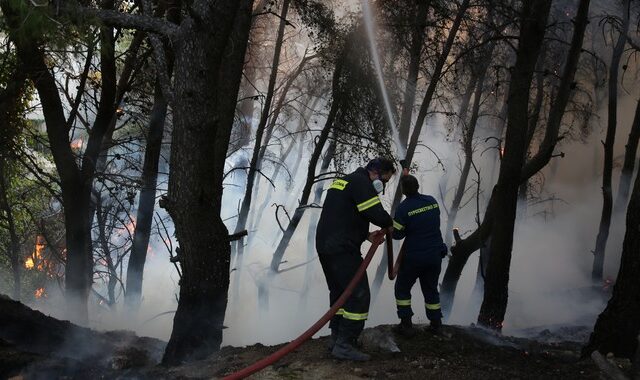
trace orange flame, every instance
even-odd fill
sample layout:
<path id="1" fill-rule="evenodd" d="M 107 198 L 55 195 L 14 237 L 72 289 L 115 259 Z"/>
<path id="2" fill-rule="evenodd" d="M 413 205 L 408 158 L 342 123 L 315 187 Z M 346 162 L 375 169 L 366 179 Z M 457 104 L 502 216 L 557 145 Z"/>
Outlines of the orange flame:
<path id="1" fill-rule="evenodd" d="M 82 138 L 78 138 L 73 140 L 70 145 L 72 150 L 77 150 L 81 149 L 83 145 L 83 141 Z"/>
<path id="2" fill-rule="evenodd" d="M 24 264 L 26 269 L 30 270 L 33 269 L 35 265 L 32 257 L 31 256 L 26 259 Z"/>
<path id="3" fill-rule="evenodd" d="M 133 235 L 135 231 L 136 223 L 137 223 L 136 219 L 132 217 L 131 221 L 127 224 L 125 226 L 126 229 L 130 235 Z"/>
<path id="4" fill-rule="evenodd" d="M 43 297 L 47 298 L 47 294 L 45 293 L 45 289 L 42 287 L 39 288 L 34 291 L 35 298 L 39 299 Z"/>
<path id="5" fill-rule="evenodd" d="M 43 236 L 37 235 L 36 242 L 34 252 L 26 259 L 24 264 L 26 269 L 30 270 L 35 268 L 39 270 L 45 270 L 45 263 L 42 254 L 46 246 Z"/>

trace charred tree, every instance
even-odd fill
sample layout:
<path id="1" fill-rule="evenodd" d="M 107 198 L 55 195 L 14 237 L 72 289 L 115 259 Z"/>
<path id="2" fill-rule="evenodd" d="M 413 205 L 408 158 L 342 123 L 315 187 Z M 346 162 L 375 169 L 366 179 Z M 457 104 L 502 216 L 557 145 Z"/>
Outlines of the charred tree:
<path id="1" fill-rule="evenodd" d="M 153 219 L 153 212 L 155 207 L 158 171 L 162 146 L 162 142 L 168 106 L 167 101 L 161 87 L 161 75 L 157 72 L 154 90 L 154 100 L 150 113 L 149 126 L 142 170 L 140 179 L 141 185 L 132 244 L 127 269 L 125 300 L 125 306 L 133 311 L 139 307 L 141 300 L 144 268 L 149 244 Z M 179 23 L 179 1 L 176 2 L 167 7 L 167 19 L 172 22 Z M 173 71 L 173 58 L 170 48 L 165 44 L 165 53 L 168 58 L 168 75 Z M 163 9 L 157 9 L 156 14 L 163 12 Z M 158 71 L 164 69 L 159 67 Z"/>
<path id="2" fill-rule="evenodd" d="M 451 232 L 456 220 L 462 199 L 466 189 L 466 185 L 473 158 L 473 142 L 476 126 L 478 122 L 481 100 L 484 89 L 484 85 L 488 67 L 491 60 L 491 56 L 495 47 L 495 43 L 491 42 L 485 49 L 485 53 L 480 56 L 480 65 L 477 72 L 473 72 L 471 82 L 476 83 L 473 102 L 471 118 L 468 124 L 463 121 L 463 130 L 462 135 L 464 158 L 462 169 L 456 191 L 449 210 L 445 232 L 446 236 L 445 241 L 449 247 L 451 240 Z"/>
<path id="3" fill-rule="evenodd" d="M 501 330 L 507 305 L 509 275 L 519 184 L 526 151 L 528 109 L 530 90 L 533 74 L 543 41 L 551 0 L 524 1 L 521 16 L 521 23 L 516 62 L 511 75 L 508 104 L 508 118 L 504 150 L 498 180 L 493 193 L 495 207 L 501 211 L 494 216 L 490 247 L 491 253 L 486 270 L 484 296 L 478 319 L 480 325 L 497 330 Z"/>
<path id="4" fill-rule="evenodd" d="M 399 126 L 399 138 L 401 143 L 406 144 L 408 140 L 410 127 L 415 101 L 418 77 L 424 42 L 426 23 L 431 0 L 417 0 L 415 8 L 415 19 L 413 25 L 409 53 L 410 59 L 406 84 Z M 403 150 L 407 149 L 404 145 Z"/>
<path id="5" fill-rule="evenodd" d="M 530 158 L 522 168 L 520 182 L 526 181 L 547 165 L 553 156 L 553 152 L 560 138 L 559 134 L 561 122 L 568 102 L 575 87 L 574 79 L 579 60 L 586 27 L 588 23 L 589 0 L 581 0 L 574 20 L 574 31 L 562 74 L 560 83 L 555 100 L 551 106 L 543 139 L 535 155 Z M 479 227 L 464 239 L 456 239 L 456 243 L 451 249 L 451 256 L 443 278 L 441 289 L 441 302 L 443 306 L 443 310 L 452 304 L 458 281 L 469 257 L 472 253 L 484 246 L 487 239 L 491 235 L 493 228 L 493 221 L 497 208 L 494 204 L 496 196 L 494 188 L 488 203 L 484 217 Z"/>
<path id="6" fill-rule="evenodd" d="M 638 232 L 640 228 L 640 176 L 637 176 L 629 202 L 626 217 L 626 232 L 624 237 L 620 267 L 614 287 L 612 296 L 603 312 L 599 315 L 588 343 L 583 350 L 583 357 L 596 350 L 604 354 L 611 352 L 616 356 L 634 359 L 634 353 L 639 350 L 637 337 L 640 332 L 640 280 L 640 236 Z M 638 360 L 637 354 L 634 360 Z"/>
<path id="7" fill-rule="evenodd" d="M 618 214 L 624 210 L 627 205 L 629 197 L 629 191 L 633 177 L 635 166 L 635 161 L 640 135 L 640 101 L 638 101 L 636 107 L 635 113 L 631 128 L 625 148 L 624 162 L 621 171 L 618 192 L 614 207 L 614 215 Z"/>
<path id="8" fill-rule="evenodd" d="M 223 189 L 222 184 L 226 156 L 229 144 L 251 20 L 253 0 L 230 0 L 219 2 L 200 0 L 191 4 L 189 14 L 181 23 L 174 40 L 175 66 L 173 94 L 173 125 L 168 194 L 161 202 L 174 221 L 176 237 L 179 243 L 178 257 L 182 270 L 178 308 L 175 315 L 172 333 L 164 354 L 163 363 L 172 364 L 205 357 L 220 348 L 229 287 L 230 241 L 227 229 L 220 216 Z"/>
<path id="9" fill-rule="evenodd" d="M 19 36 L 20 28 L 23 21 L 17 8 L 8 1 L 2 1 L 1 6 L 9 27 L 9 35 L 16 45 L 18 56 L 22 65 L 32 81 L 40 97 L 50 145 L 57 171 L 60 178 L 65 221 L 67 256 L 65 275 L 66 296 L 70 311 L 81 323 L 88 321 L 87 298 L 91 288 L 93 263 L 92 256 L 91 223 L 93 216 L 93 208 L 91 204 L 91 193 L 96 164 L 104 136 L 115 114 L 116 78 L 115 49 L 115 39 L 112 27 L 104 26 L 100 27 L 100 66 L 102 77 L 99 106 L 96 117 L 90 132 L 87 147 L 78 165 L 69 141 L 70 123 L 65 119 L 63 107 L 53 74 L 48 67 L 45 60 L 43 35 L 27 39 Z M 100 3 L 102 8 L 109 10 L 114 8 L 113 0 Z"/>
<path id="10" fill-rule="evenodd" d="M 623 18 L 621 27 L 618 38 L 613 50 L 609 71 L 608 94 L 608 112 L 606 137 L 603 144 L 604 156 L 603 177 L 602 182 L 603 204 L 602 212 L 595 246 L 592 270 L 592 280 L 597 283 L 602 281 L 603 275 L 605 251 L 610 229 L 612 215 L 613 201 L 612 187 L 613 155 L 614 146 L 617 123 L 617 107 L 619 68 L 621 58 L 624 52 L 630 20 L 630 0 L 625 0 L 623 4 Z"/>
<path id="11" fill-rule="evenodd" d="M 131 310 L 136 310 L 140 305 L 143 281 L 143 275 L 151 231 L 156 194 L 159 161 L 160 157 L 164 127 L 168 104 L 158 84 L 156 84 L 154 92 L 154 103 L 151 111 L 141 178 L 141 186 L 132 245 L 128 263 L 126 284 L 125 305 Z"/>
<path id="12" fill-rule="evenodd" d="M 272 258 L 271 265 L 272 272 L 278 272 L 280 264 L 291 239 L 292 238 L 303 215 L 310 197 L 311 191 L 316 179 L 316 170 L 317 164 L 333 126 L 341 106 L 342 100 L 342 90 L 339 83 L 342 76 L 342 69 L 344 62 L 346 51 L 346 47 L 342 54 L 337 57 L 332 80 L 332 100 L 331 107 L 323 128 L 315 143 L 314 149 L 309 162 L 306 179 L 298 205 L 291 220 L 287 226 Z"/>
<path id="13" fill-rule="evenodd" d="M 280 20 L 279 27 L 277 33 L 271 69 L 266 96 L 256 134 L 252 157 L 250 161 L 247 177 L 247 184 L 236 227 L 237 232 L 245 229 L 249 213 L 254 187 L 255 178 L 260 166 L 260 152 L 263 145 L 263 136 L 265 132 L 271 111 L 271 105 L 274 95 L 285 28 L 287 24 L 286 18 L 289 10 L 290 0 L 284 0 L 281 13 L 279 16 Z M 242 255 L 244 249 L 243 240 L 238 240 L 236 247 L 236 255 Z M 264 144 L 268 143 L 265 140 Z"/>
<path id="14" fill-rule="evenodd" d="M 462 23 L 465 14 L 470 4 L 470 0 L 463 0 L 458 8 L 454 19 L 448 32 L 447 38 L 441 51 L 438 56 L 423 100 L 421 104 L 414 128 L 409 139 L 405 158 L 407 162 L 411 162 L 417 146 L 419 137 L 421 132 L 442 74 L 443 69 L 453 45 L 458 31 Z M 381 260 L 376 271 L 376 274 L 372 284 L 372 298 L 375 299 L 380 288 L 387 268 L 387 264 L 386 260 Z M 392 215 L 400 202 L 402 195 L 399 186 L 396 188 L 391 210 Z"/>

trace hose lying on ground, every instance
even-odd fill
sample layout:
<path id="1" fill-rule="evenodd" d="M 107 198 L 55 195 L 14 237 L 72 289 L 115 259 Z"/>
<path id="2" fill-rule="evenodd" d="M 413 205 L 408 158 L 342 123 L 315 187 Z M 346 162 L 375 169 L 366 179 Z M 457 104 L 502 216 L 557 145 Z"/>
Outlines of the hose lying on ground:
<path id="1" fill-rule="evenodd" d="M 241 370 L 224 377 L 223 380 L 232 380 L 244 378 L 274 363 L 298 347 L 312 336 L 330 320 L 343 305 L 352 293 L 354 288 L 362 278 L 377 249 L 381 242 L 377 242 L 372 244 L 353 278 L 345 290 L 331 308 L 313 325 L 298 337 L 267 357 Z M 401 256 L 400 253 L 395 265 L 393 265 L 393 248 L 391 240 L 391 236 L 388 232 L 387 237 L 387 241 L 389 269 L 389 278 L 392 279 L 396 276 Z"/>

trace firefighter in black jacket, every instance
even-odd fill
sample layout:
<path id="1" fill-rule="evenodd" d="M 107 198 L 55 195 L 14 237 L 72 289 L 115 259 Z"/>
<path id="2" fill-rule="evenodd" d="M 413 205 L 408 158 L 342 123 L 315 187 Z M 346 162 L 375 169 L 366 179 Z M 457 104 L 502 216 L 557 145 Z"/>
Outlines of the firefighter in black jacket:
<path id="1" fill-rule="evenodd" d="M 368 163 L 367 168 L 358 168 L 355 172 L 334 181 L 328 190 L 316 232 L 316 247 L 330 293 L 330 302 L 332 306 L 346 288 L 362 262 L 360 247 L 365 240 L 380 242 L 384 240 L 384 232 L 393 230 L 393 220 L 384 209 L 378 196 L 383 190 L 384 185 L 395 172 L 393 161 L 382 158 L 376 158 Z M 357 350 L 354 345 L 363 328 L 368 315 L 370 296 L 368 280 L 365 274 L 343 306 L 330 322 L 331 336 L 330 348 L 333 356 L 341 359 L 354 360 L 368 360 L 370 356 Z M 369 234 L 369 222 L 383 229 Z"/>
<path id="2" fill-rule="evenodd" d="M 411 336 L 415 332 L 412 325 L 411 290 L 418 278 L 425 301 L 426 314 L 431 323 L 431 329 L 437 331 L 441 325 L 442 316 L 438 290 L 438 280 L 441 269 L 441 261 L 447 252 L 447 248 L 443 241 L 440 230 L 440 213 L 437 201 L 431 196 L 418 193 L 419 185 L 417 179 L 410 175 L 405 175 L 400 179 L 402 191 L 406 198 L 400 204 L 394 216 L 394 226 L 393 239 L 400 239 L 405 238 L 404 247 L 404 255 L 399 270 L 395 285 L 395 294 L 398 317 L 402 320 L 397 331 L 404 335 Z"/>

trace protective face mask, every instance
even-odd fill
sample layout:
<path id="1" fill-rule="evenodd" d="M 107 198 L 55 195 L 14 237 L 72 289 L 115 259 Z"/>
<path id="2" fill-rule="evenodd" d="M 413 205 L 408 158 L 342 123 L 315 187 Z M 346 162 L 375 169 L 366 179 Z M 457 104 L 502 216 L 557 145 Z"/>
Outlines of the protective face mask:
<path id="1" fill-rule="evenodd" d="M 384 191 L 384 184 L 382 180 L 378 179 L 375 179 L 372 183 L 374 188 L 378 194 Z"/>

